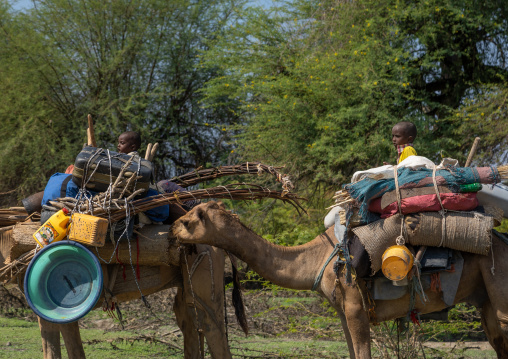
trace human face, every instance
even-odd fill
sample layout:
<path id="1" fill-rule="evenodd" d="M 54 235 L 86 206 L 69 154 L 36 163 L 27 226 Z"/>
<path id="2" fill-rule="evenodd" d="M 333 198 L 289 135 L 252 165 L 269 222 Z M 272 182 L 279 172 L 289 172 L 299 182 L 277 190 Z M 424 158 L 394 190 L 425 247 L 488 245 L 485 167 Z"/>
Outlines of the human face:
<path id="1" fill-rule="evenodd" d="M 403 127 L 401 126 L 394 126 L 392 130 L 392 142 L 395 147 L 398 145 L 404 145 L 410 143 L 412 143 L 413 139 L 413 136 L 408 136 L 405 132 Z"/>
<path id="2" fill-rule="evenodd" d="M 118 139 L 118 142 L 117 149 L 119 153 L 129 153 L 135 150 L 135 145 L 132 141 L 131 137 L 129 135 L 125 134 L 121 134 Z"/>

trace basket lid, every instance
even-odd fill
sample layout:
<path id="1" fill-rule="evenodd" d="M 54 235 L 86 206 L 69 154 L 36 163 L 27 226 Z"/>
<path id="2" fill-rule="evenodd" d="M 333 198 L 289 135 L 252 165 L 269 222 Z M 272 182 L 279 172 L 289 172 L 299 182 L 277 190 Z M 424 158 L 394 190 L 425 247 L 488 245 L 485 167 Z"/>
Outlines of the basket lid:
<path id="1" fill-rule="evenodd" d="M 48 321 L 56 323 L 68 323 L 76 321 L 88 313 L 96 304 L 102 291 L 103 275 L 100 264 L 96 256 L 84 246 L 74 241 L 65 240 L 53 243 L 45 247 L 34 256 L 27 269 L 24 282 L 25 296 L 30 306 L 38 316 Z"/>

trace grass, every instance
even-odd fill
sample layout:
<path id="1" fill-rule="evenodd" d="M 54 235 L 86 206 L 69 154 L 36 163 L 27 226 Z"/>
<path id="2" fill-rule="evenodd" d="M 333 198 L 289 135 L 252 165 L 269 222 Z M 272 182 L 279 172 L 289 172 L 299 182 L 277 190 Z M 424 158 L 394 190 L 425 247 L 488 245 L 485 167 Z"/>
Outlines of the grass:
<path id="1" fill-rule="evenodd" d="M 182 339 L 179 333 L 172 338 L 163 338 L 160 330 L 156 331 L 145 330 L 139 331 L 107 331 L 96 329 L 80 329 L 86 357 L 90 359 L 149 358 L 183 358 L 182 352 L 171 347 L 176 346 L 183 347 Z M 296 340 L 284 338 L 263 337 L 258 335 L 253 335 L 248 337 L 233 335 L 230 340 L 231 349 L 234 357 L 239 358 L 247 356 L 251 358 L 259 357 L 268 358 L 308 358 L 312 357 L 327 358 L 347 357 L 347 348 L 346 343 L 321 340 Z M 0 358 L 21 359 L 42 357 L 40 333 L 37 322 L 21 319 L 0 317 L 0 338 L 4 338 L 0 345 Z M 62 348 L 63 357 L 67 358 L 66 351 Z M 174 328 L 169 327 L 169 332 Z"/>
<path id="2" fill-rule="evenodd" d="M 314 293 L 307 292 L 277 290 L 255 290 L 245 292 L 245 299 L 248 309 L 250 335 L 246 338 L 236 324 L 231 307 L 228 303 L 228 324 L 230 347 L 234 358 L 350 358 L 339 320 L 330 306 Z M 177 327 L 171 307 L 174 293 L 167 292 L 148 297 L 154 312 L 146 309 L 140 301 L 121 304 L 127 330 L 122 330 L 118 322 L 100 310 L 92 311 L 80 323 L 82 340 L 87 358 L 183 358 L 183 338 Z M 420 331 L 415 332 L 411 324 L 399 339 L 392 321 L 373 328 L 374 338 L 372 347 L 374 358 L 397 358 L 397 344 L 401 353 L 400 357 L 423 358 L 419 341 L 411 347 L 407 344 L 415 337 L 421 338 L 426 347 L 424 351 L 426 359 L 486 358 L 496 358 L 495 352 L 485 343 L 474 343 L 470 340 L 483 340 L 483 333 L 478 330 L 479 315 L 472 307 L 458 306 L 451 311 L 449 322 L 423 322 Z M 42 358 L 41 341 L 38 325 L 34 315 L 29 309 L 12 310 L 0 310 L 0 359 Z M 67 358 L 66 351 L 62 348 L 63 358 Z M 417 353 L 409 357 L 403 353 Z M 452 341 L 451 346 L 441 341 Z"/>

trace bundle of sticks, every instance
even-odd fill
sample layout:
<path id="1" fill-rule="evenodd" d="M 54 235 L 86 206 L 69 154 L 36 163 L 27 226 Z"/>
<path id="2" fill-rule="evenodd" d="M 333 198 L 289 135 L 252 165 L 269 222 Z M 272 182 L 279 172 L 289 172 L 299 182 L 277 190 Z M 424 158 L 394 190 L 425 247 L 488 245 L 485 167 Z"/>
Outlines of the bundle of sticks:
<path id="1" fill-rule="evenodd" d="M 334 205 L 331 206 L 326 209 L 328 209 L 335 208 L 333 207 L 341 206 L 345 205 L 349 203 L 353 203 L 355 201 L 346 190 L 339 190 L 341 191 L 337 191 L 333 197 L 335 201 Z"/>
<path id="2" fill-rule="evenodd" d="M 23 254 L 13 261 L 5 265 L 0 268 L 0 282 L 4 282 L 4 284 L 10 282 L 14 279 L 20 274 L 24 273 L 30 262 L 33 258 L 36 252 L 34 249 Z"/>
<path id="3" fill-rule="evenodd" d="M 157 207 L 167 204 L 182 204 L 186 201 L 202 199 L 221 199 L 244 200 L 253 200 L 265 198 L 271 198 L 278 199 L 291 204 L 299 211 L 305 211 L 299 202 L 300 198 L 295 194 L 282 191 L 275 191 L 255 184 L 240 183 L 189 191 L 177 191 L 170 194 L 161 194 L 132 201 L 125 199 L 112 199 L 106 200 L 102 194 L 94 197 L 88 201 L 79 201 L 73 198 L 61 198 L 50 202 L 52 209 L 57 210 L 64 208 L 77 211 L 81 213 L 89 213 L 95 216 L 107 218 L 113 222 L 123 219 L 128 215 L 133 215 Z"/>
<path id="4" fill-rule="evenodd" d="M 17 223 L 26 219 L 28 215 L 27 212 L 24 207 L 9 207 L 11 208 L 4 209 L 0 209 L 0 227 L 11 226 Z"/>
<path id="5" fill-rule="evenodd" d="M 288 192 L 294 188 L 288 176 L 278 172 L 284 167 L 278 167 L 268 166 L 259 162 L 248 162 L 238 165 L 222 166 L 203 169 L 200 167 L 195 170 L 181 176 L 176 176 L 170 179 L 170 181 L 176 183 L 182 187 L 188 187 L 198 183 L 210 180 L 225 176 L 247 174 L 256 174 L 260 175 L 265 173 L 275 176 L 276 180 L 281 183 L 284 191 Z"/>
<path id="6" fill-rule="evenodd" d="M 499 173 L 499 175 L 502 181 L 504 180 L 508 180 L 508 165 L 505 165 L 497 167 L 497 169 Z"/>

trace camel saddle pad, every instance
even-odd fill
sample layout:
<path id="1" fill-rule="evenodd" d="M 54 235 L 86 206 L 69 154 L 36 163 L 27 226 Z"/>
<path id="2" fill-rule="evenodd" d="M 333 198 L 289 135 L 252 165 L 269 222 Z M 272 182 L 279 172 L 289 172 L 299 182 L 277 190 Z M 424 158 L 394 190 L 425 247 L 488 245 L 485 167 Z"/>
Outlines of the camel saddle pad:
<path id="1" fill-rule="evenodd" d="M 491 245 L 492 235 L 491 231 L 494 225 L 494 220 L 491 215 L 474 212 L 452 212 L 446 213 L 444 218 L 437 212 L 414 213 L 404 216 L 404 229 L 406 243 L 413 245 L 421 245 L 439 247 L 439 246 L 477 254 L 487 255 Z M 371 261 L 371 269 L 373 273 L 381 269 L 383 252 L 389 247 L 396 244 L 396 238 L 400 235 L 402 216 L 395 215 L 389 218 L 377 221 L 364 226 L 353 228 L 352 231 L 356 234 L 368 253 Z"/>

